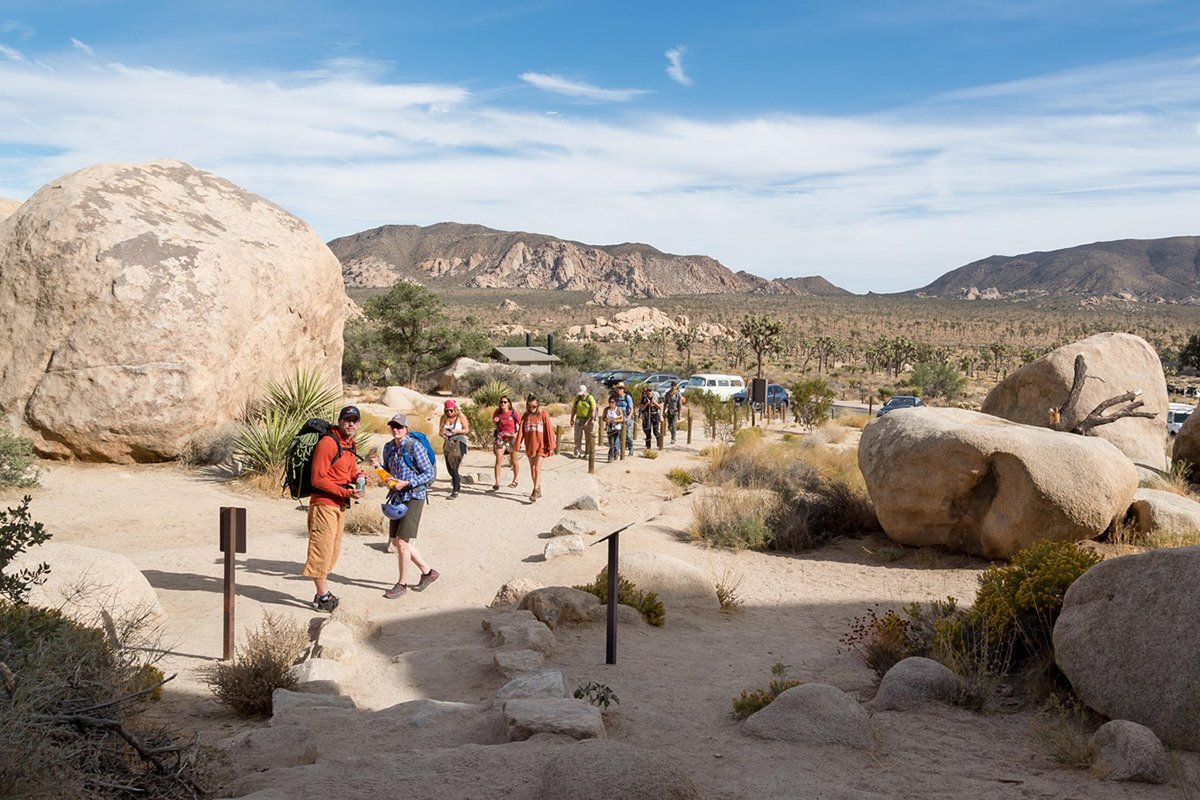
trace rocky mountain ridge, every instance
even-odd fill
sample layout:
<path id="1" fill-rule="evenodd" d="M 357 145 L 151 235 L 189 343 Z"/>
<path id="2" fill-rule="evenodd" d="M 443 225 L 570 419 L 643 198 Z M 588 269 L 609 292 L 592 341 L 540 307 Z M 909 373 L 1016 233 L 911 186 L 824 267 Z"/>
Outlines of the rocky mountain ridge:
<path id="1" fill-rule="evenodd" d="M 1099 242 L 1051 251 L 1028 253 L 1016 256 L 993 255 L 948 272 L 926 286 L 905 294 L 927 297 L 1016 300 L 1066 296 L 1080 297 L 1085 304 L 1139 301 L 1200 304 L 1200 237 L 1181 236 L 1160 239 Z"/>
<path id="2" fill-rule="evenodd" d="M 818 276 L 769 280 L 744 271 L 734 272 L 709 256 L 668 254 L 642 243 L 595 246 L 539 234 L 501 231 L 478 225 L 441 223 L 429 226 L 388 225 L 332 240 L 328 244 L 341 262 L 347 287 L 387 287 L 404 278 L 429 285 L 453 285 L 482 288 L 528 288 L 598 292 L 616 290 L 628 297 L 653 298 L 684 294 L 762 293 L 833 296 L 851 294 Z"/>

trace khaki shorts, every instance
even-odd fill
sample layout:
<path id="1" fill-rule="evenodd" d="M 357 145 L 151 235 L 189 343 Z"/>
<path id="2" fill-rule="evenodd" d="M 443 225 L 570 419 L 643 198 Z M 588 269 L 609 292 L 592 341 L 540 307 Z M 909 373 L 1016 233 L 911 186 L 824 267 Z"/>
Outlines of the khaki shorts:
<path id="1" fill-rule="evenodd" d="M 325 578 L 333 569 L 339 556 L 344 532 L 345 512 L 340 506 L 309 504 L 307 521 L 309 534 L 307 558 L 303 574 L 311 578 Z"/>
<path id="2" fill-rule="evenodd" d="M 425 500 L 413 498 L 408 501 L 408 510 L 404 517 L 399 520 L 391 520 L 389 526 L 389 538 L 396 539 L 410 540 L 417 537 Z"/>

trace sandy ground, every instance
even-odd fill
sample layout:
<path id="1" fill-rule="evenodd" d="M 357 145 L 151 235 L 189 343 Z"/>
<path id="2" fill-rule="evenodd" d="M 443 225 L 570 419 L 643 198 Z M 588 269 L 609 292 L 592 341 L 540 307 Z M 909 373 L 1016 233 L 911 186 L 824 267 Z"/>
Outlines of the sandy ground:
<path id="1" fill-rule="evenodd" d="M 693 495 L 684 495 L 664 477 L 671 466 L 697 467 L 702 441 L 665 450 L 661 458 L 603 464 L 589 477 L 586 461 L 554 456 L 545 467 L 543 500 L 531 505 L 526 464 L 519 489 L 466 486 L 460 498 L 450 501 L 444 468 L 425 513 L 418 543 L 443 578 L 426 591 L 389 601 L 380 596 L 397 578 L 396 556 L 384 553 L 382 536 L 349 536 L 331 583 L 347 611 L 370 614 L 382 624 L 382 636 L 364 646 L 353 693 L 359 707 L 378 710 L 413 698 L 485 702 L 503 681 L 478 659 L 485 608 L 499 587 L 511 578 L 528 577 L 547 585 L 587 583 L 605 563 L 605 547 L 591 547 L 583 556 L 542 560 L 545 537 L 568 503 L 587 492 L 602 497 L 601 533 L 635 521 L 622 536 L 622 550 L 666 553 L 690 561 L 718 579 L 739 584 L 742 607 L 733 613 L 668 611 L 665 628 L 623 628 L 617 665 L 604 665 L 604 625 L 561 629 L 547 665 L 563 669 L 569 689 L 591 679 L 610 685 L 622 701 L 608 717 L 611 737 L 675 757 L 708 798 L 1166 798 L 1179 796 L 1174 788 L 1105 783 L 1050 762 L 1029 739 L 1029 712 L 982 715 L 955 708 L 873 715 L 878 740 L 873 752 L 765 741 L 748 737 L 730 716 L 730 702 L 743 688 L 763 686 L 775 662 L 789 664 L 792 677 L 834 684 L 865 699 L 873 693 L 873 675 L 852 655 L 839 650 L 839 640 L 866 607 L 953 596 L 970 603 L 981 562 L 915 552 L 888 563 L 873 553 L 888 542 L 878 537 L 843 540 L 816 552 L 798 555 L 716 552 L 688 540 Z M 218 507 L 230 505 L 247 508 L 249 551 L 238 558 L 237 626 L 243 634 L 271 610 L 311 621 L 312 583 L 300 575 L 305 549 L 304 513 L 293 501 L 237 491 L 218 476 L 168 465 L 149 467 L 47 464 L 32 509 L 57 540 L 116 551 L 130 557 L 155 587 L 168 617 L 165 672 L 178 674 L 160 706 L 179 730 L 197 730 L 212 743 L 261 724 L 239 720 L 215 703 L 197 673 L 222 655 L 222 562 L 217 547 Z M 337 787 L 339 797 L 377 797 L 379 781 L 403 779 L 420 764 L 438 764 L 438 751 L 412 752 L 407 765 L 370 757 L 376 747 L 364 742 L 365 754 L 351 783 L 309 773 L 298 785 Z M 520 764 L 542 744 L 463 749 L 442 782 L 404 793 L 414 797 L 486 797 L 458 787 L 452 774 Z M 490 454 L 471 451 L 463 472 L 490 472 Z M 294 786 L 283 773 L 274 785 L 268 772 L 256 785 Z M 505 790 L 513 798 L 529 796 L 525 782 Z M 371 769 L 390 770 L 368 780 Z M 509 749 L 509 762 L 494 754 Z"/>

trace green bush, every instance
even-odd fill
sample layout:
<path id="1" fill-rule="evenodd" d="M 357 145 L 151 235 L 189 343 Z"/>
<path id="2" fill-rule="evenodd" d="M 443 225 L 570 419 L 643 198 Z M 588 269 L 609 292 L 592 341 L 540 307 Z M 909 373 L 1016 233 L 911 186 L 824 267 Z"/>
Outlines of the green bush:
<path id="1" fill-rule="evenodd" d="M 818 425 L 830 418 L 835 393 L 825 380 L 820 377 L 796 382 L 790 388 L 793 414 L 796 421 L 810 427 Z"/>
<path id="2" fill-rule="evenodd" d="M 260 627 L 249 635 L 244 646 L 237 648 L 233 661 L 217 663 L 204 674 L 204 678 L 219 701 L 243 716 L 252 717 L 268 717 L 272 711 L 272 695 L 276 688 L 293 689 L 296 684 L 296 676 L 290 669 L 309 642 L 306 631 L 299 623 L 289 618 L 266 613 Z"/>
<path id="3" fill-rule="evenodd" d="M 777 697 L 785 691 L 796 686 L 802 685 L 804 681 L 788 679 L 787 675 L 789 667 L 781 663 L 776 663 L 771 670 L 773 677 L 765 689 L 744 689 L 737 698 L 733 700 L 732 716 L 736 719 L 744 719 L 749 716 L 767 706 Z"/>
<path id="4" fill-rule="evenodd" d="M 51 537 L 40 522 L 33 522 L 29 510 L 31 496 L 25 496 L 19 505 L 0 512 L 0 598 L 18 604 L 24 603 L 32 586 L 41 583 L 49 569 L 48 564 L 40 563 L 37 567 L 13 571 L 9 567 L 15 558 L 32 546 L 40 545 Z"/>
<path id="5" fill-rule="evenodd" d="M 681 488 L 685 488 L 693 482 L 693 477 L 687 469 L 680 467 L 674 467 L 668 472 L 667 477 L 671 482 L 676 484 Z"/>
<path id="6" fill-rule="evenodd" d="M 941 397 L 952 401 L 961 396 L 967 383 L 967 378 L 949 365 L 941 362 L 923 362 L 916 365 L 908 381 L 909 385 L 919 388 L 922 394 L 927 397 L 936 398 Z"/>
<path id="7" fill-rule="evenodd" d="M 30 488 L 38 485 L 39 474 L 34 465 L 35 459 L 32 442 L 25 438 L 0 433 L 0 488 Z"/>
<path id="8" fill-rule="evenodd" d="M 471 446 L 491 450 L 494 440 L 493 434 L 494 428 L 492 417 L 496 409 L 494 405 L 483 405 L 477 401 L 460 405 L 460 411 L 466 419 L 469 427 L 467 437 Z"/>
<path id="9" fill-rule="evenodd" d="M 665 622 L 665 607 L 655 592 L 642 592 L 628 579 L 618 576 L 618 603 L 632 607 L 639 611 L 648 624 L 661 627 Z M 573 587 L 597 596 L 603 604 L 608 602 L 608 586 L 607 573 L 602 571 L 591 584 Z"/>
<path id="10" fill-rule="evenodd" d="M 954 598 L 948 598 L 944 601 L 934 601 L 928 604 L 911 603 L 900 611 L 890 610 L 880 614 L 878 607 L 871 608 L 862 616 L 855 618 L 848 633 L 840 639 L 842 646 L 855 654 L 881 678 L 893 666 L 906 658 L 915 656 L 933 657 L 936 627 L 939 620 L 955 617 L 959 612 Z"/>

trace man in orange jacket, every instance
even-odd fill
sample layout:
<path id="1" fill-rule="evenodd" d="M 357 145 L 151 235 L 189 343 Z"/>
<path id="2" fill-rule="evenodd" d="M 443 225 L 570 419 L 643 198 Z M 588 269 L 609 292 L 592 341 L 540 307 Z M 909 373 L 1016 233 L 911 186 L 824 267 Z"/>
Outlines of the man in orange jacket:
<path id="1" fill-rule="evenodd" d="M 307 558 L 303 574 L 314 579 L 316 594 L 313 603 L 318 610 L 332 612 L 340 600 L 328 590 L 327 577 L 337 562 L 344 534 L 345 512 L 351 500 L 362 498 L 364 493 L 357 490 L 355 483 L 358 470 L 358 461 L 354 445 L 354 435 L 360 423 L 360 413 L 356 406 L 351 405 L 340 409 L 337 427 L 330 429 L 334 436 L 322 436 L 313 450 L 311 473 L 312 492 L 307 519 L 309 537 Z"/>

